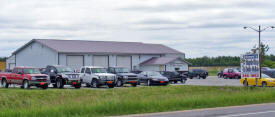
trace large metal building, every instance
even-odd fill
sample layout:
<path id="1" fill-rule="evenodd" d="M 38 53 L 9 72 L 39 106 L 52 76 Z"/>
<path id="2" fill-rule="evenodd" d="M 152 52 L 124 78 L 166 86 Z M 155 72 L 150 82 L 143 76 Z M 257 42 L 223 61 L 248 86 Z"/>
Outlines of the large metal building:
<path id="1" fill-rule="evenodd" d="M 176 70 L 183 71 L 188 71 L 188 62 L 185 61 L 185 54 L 176 50 L 160 44 L 150 44 L 138 42 L 126 42 L 104 41 L 95 41 L 73 40 L 64 40 L 42 39 L 34 39 L 29 42 L 15 51 L 12 55 L 7 61 L 7 67 L 10 69 L 15 66 L 31 66 L 38 67 L 42 68 L 48 65 L 62 65 L 69 66 L 75 69 L 79 69 L 81 66 L 87 66 L 91 65 L 96 66 L 104 66 L 102 67 L 117 66 L 126 67 L 132 70 L 147 70 L 162 71 L 167 70 L 172 71 Z"/>

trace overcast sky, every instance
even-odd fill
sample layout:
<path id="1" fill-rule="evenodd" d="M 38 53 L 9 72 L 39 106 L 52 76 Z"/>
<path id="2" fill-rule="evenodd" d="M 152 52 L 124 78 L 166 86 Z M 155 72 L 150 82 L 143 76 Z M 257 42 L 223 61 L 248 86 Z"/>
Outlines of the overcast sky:
<path id="1" fill-rule="evenodd" d="M 237 56 L 246 52 L 258 42 L 258 33 L 252 30 L 244 30 L 242 26 L 249 26 L 257 28 L 258 25 L 267 26 L 275 25 L 275 0 L 266 0 L 262 1 L 258 0 L 0 0 L 0 56 L 10 56 L 12 52 L 32 39 L 36 38 L 51 39 L 90 40 L 113 41 L 125 41 L 163 44 L 185 53 L 187 58 L 206 56 L 218 56 L 222 55 Z M 262 33 L 262 39 L 264 43 L 268 43 L 270 47 L 269 53 L 275 54 L 275 29 L 269 29 Z"/>

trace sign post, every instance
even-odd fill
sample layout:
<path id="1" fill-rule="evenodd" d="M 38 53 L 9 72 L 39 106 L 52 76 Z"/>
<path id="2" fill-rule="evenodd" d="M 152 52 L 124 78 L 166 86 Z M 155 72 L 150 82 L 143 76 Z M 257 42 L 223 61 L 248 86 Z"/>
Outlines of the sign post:
<path id="1" fill-rule="evenodd" d="M 241 56 L 241 77 L 244 78 L 255 78 L 256 82 L 256 86 L 258 86 L 258 77 L 259 79 L 261 75 L 260 74 L 260 58 L 259 54 L 246 54 Z"/>

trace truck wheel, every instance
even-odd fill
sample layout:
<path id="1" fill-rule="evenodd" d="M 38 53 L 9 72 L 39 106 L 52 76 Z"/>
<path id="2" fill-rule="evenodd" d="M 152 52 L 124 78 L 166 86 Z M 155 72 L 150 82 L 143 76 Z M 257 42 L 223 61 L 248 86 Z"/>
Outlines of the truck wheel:
<path id="1" fill-rule="evenodd" d="M 25 89 L 29 89 L 30 87 L 28 80 L 24 80 L 23 83 L 23 88 Z"/>
<path id="2" fill-rule="evenodd" d="M 147 86 L 151 86 L 151 80 L 147 80 Z"/>
<path id="3" fill-rule="evenodd" d="M 74 87 L 77 89 L 79 89 L 81 86 L 81 84 L 76 84 Z"/>
<path id="4" fill-rule="evenodd" d="M 132 87 L 136 87 L 137 85 L 137 83 L 133 83 L 132 85 L 131 83 Z"/>
<path id="5" fill-rule="evenodd" d="M 62 79 L 57 79 L 56 84 L 58 89 L 59 88 L 63 88 L 64 86 L 63 81 L 62 83 Z"/>
<path id="6" fill-rule="evenodd" d="M 182 84 L 185 84 L 186 82 L 186 80 L 182 78 L 181 81 Z"/>
<path id="7" fill-rule="evenodd" d="M 93 88 L 99 88 L 98 81 L 94 79 L 93 81 L 92 79 L 92 83 L 91 83 Z"/>
<path id="8" fill-rule="evenodd" d="M 190 75 L 190 79 L 193 79 L 192 75 L 191 77 Z"/>
<path id="9" fill-rule="evenodd" d="M 43 89 L 47 89 L 48 87 L 48 85 L 44 85 L 40 87 Z"/>
<path id="10" fill-rule="evenodd" d="M 204 79 L 206 79 L 206 76 L 201 77 Z"/>
<path id="11" fill-rule="evenodd" d="M 248 85 L 247 81 L 244 81 L 243 84 L 244 87 L 248 87 Z"/>
<path id="12" fill-rule="evenodd" d="M 238 79 L 240 77 L 236 75 L 234 78 L 234 79 Z"/>
<path id="13" fill-rule="evenodd" d="M 117 87 L 122 87 L 123 85 L 122 80 L 119 79 L 117 82 Z"/>
<path id="14" fill-rule="evenodd" d="M 267 83 L 266 82 L 262 82 L 262 87 L 266 87 L 267 85 Z"/>
<path id="15" fill-rule="evenodd" d="M 57 84 L 56 83 L 52 85 L 54 86 L 52 87 L 57 88 Z"/>
<path id="16" fill-rule="evenodd" d="M 92 86 L 88 83 L 86 83 L 86 87 L 90 87 Z"/>
<path id="17" fill-rule="evenodd" d="M 178 83 L 176 82 L 178 81 L 174 81 L 174 84 Z"/>
<path id="18" fill-rule="evenodd" d="M 223 78 L 226 79 L 227 79 L 227 75 L 224 75 Z"/>
<path id="19" fill-rule="evenodd" d="M 9 87 L 9 84 L 8 84 L 6 79 L 3 79 L 2 82 L 2 87 L 7 88 Z"/>

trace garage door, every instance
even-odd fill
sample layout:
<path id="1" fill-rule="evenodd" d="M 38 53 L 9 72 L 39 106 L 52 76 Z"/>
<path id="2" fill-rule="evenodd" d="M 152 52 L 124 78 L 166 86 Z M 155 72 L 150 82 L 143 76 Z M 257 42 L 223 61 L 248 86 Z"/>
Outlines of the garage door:
<path id="1" fill-rule="evenodd" d="M 67 56 L 67 66 L 68 66 L 74 69 L 78 69 L 76 70 L 80 69 L 80 67 L 84 66 L 84 61 L 83 56 Z"/>
<path id="2" fill-rule="evenodd" d="M 127 69 L 131 70 L 131 56 L 117 56 L 117 66 L 129 68 Z"/>
<path id="3" fill-rule="evenodd" d="M 105 68 L 109 67 L 108 62 L 108 56 L 93 56 L 93 64 L 94 66 L 98 66 L 105 67 Z"/>
<path id="4" fill-rule="evenodd" d="M 15 67 L 15 63 L 9 63 L 9 67 L 7 68 L 12 69 Z"/>

